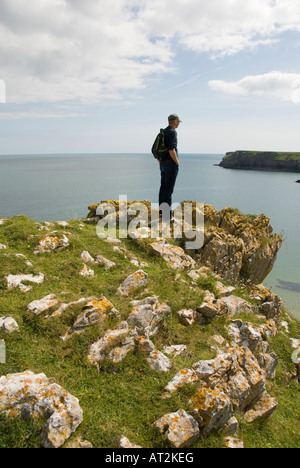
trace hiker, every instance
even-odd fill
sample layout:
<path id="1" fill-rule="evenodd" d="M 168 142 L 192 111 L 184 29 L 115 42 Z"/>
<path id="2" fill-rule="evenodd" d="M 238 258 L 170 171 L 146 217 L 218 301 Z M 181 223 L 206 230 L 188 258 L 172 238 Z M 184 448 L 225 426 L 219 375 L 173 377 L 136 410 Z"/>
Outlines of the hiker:
<path id="1" fill-rule="evenodd" d="M 168 117 L 169 125 L 165 131 L 165 145 L 168 149 L 168 154 L 161 160 L 159 160 L 161 176 L 161 184 L 159 194 L 159 199 L 160 213 L 170 219 L 171 217 L 172 194 L 173 194 L 175 184 L 179 169 L 179 164 L 177 144 L 177 132 L 176 130 L 181 122 L 177 114 L 173 114 Z M 161 206 L 164 202 L 170 207 L 167 214 L 164 209 L 162 212 Z"/>

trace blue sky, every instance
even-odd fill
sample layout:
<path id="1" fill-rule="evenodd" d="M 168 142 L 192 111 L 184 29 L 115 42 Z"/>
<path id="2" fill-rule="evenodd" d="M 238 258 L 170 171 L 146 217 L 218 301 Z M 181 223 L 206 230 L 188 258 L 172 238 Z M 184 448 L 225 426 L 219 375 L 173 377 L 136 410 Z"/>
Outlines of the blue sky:
<path id="1" fill-rule="evenodd" d="M 167 115 L 177 112 L 183 121 L 178 131 L 180 152 L 201 153 L 223 153 L 237 149 L 300 151 L 299 135 L 300 85 L 300 2 L 294 0 L 172 0 L 67 0 L 0 0 L 0 154 L 135 152 L 149 152 L 155 135 L 161 126 L 167 125 Z M 4 103 L 2 82 L 6 85 L 6 98 Z"/>

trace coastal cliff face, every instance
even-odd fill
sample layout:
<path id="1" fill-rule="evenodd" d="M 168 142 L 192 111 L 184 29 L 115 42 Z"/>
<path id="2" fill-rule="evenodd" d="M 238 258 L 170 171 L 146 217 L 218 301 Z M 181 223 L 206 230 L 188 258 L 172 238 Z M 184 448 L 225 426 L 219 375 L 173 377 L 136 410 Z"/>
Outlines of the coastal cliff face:
<path id="1" fill-rule="evenodd" d="M 220 167 L 231 169 L 265 170 L 276 171 L 300 172 L 300 153 L 290 153 L 270 152 L 238 151 L 227 153 L 221 162 Z"/>
<path id="2" fill-rule="evenodd" d="M 145 226 L 138 227 L 136 237 L 99 239 L 95 229 L 101 217 L 95 216 L 98 204 L 91 205 L 88 218 L 66 222 L 37 223 L 23 216 L 0 220 L 0 447 L 67 447 L 182 448 L 299 447 L 299 363 L 293 356 L 300 354 L 300 324 L 286 315 L 280 297 L 258 283 L 272 267 L 282 240 L 274 233 L 266 216 L 246 216 L 230 208 L 218 212 L 212 205 L 205 205 L 204 246 L 193 251 L 185 249 L 185 239 L 148 238 Z M 122 216 L 118 201 L 112 201 L 121 220 Z"/>

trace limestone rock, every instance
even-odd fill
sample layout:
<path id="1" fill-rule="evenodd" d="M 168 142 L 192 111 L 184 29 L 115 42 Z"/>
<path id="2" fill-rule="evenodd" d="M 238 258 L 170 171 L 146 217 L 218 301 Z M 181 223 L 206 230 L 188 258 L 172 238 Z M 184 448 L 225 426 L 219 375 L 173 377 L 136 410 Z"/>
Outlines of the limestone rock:
<path id="1" fill-rule="evenodd" d="M 19 331 L 19 327 L 16 321 L 11 317 L 0 317 L 0 331 L 3 330 L 7 333 L 10 334 L 14 332 Z"/>
<path id="2" fill-rule="evenodd" d="M 241 411 L 249 410 L 264 397 L 266 390 L 266 384 L 267 376 L 265 371 L 261 368 L 257 359 L 249 349 L 244 347 L 229 348 L 228 354 L 221 354 L 214 359 L 209 361 L 200 361 L 193 366 L 193 369 L 201 380 L 212 390 L 219 390 L 228 396 L 234 408 L 238 409 Z"/>
<path id="3" fill-rule="evenodd" d="M 142 448 L 142 447 L 131 443 L 126 437 L 122 435 L 119 442 L 119 447 L 123 449 L 137 449 Z"/>
<path id="4" fill-rule="evenodd" d="M 148 359 L 150 366 L 153 369 L 160 372 L 167 372 L 172 368 L 174 364 L 172 360 L 171 360 L 165 355 L 160 351 L 155 349 L 155 350 L 150 353 Z"/>
<path id="5" fill-rule="evenodd" d="M 113 330 L 109 330 L 105 333 L 104 337 L 99 340 L 93 344 L 90 348 L 88 358 L 91 363 L 95 363 L 107 358 L 108 352 L 116 342 L 117 341 L 127 336 L 129 332 L 128 326 L 127 322 L 122 322 L 117 329 Z"/>
<path id="6" fill-rule="evenodd" d="M 83 277 L 94 277 L 95 272 L 94 271 L 94 270 L 88 268 L 86 264 L 84 264 L 80 272 L 78 273 Z"/>
<path id="7" fill-rule="evenodd" d="M 83 251 L 81 254 L 81 259 L 86 263 L 90 263 L 88 262 L 94 263 L 94 259 L 93 258 L 89 253 L 88 251 Z"/>
<path id="8" fill-rule="evenodd" d="M 53 236 L 47 235 L 40 241 L 36 249 L 35 248 L 34 254 L 44 253 L 46 252 L 50 252 L 57 249 L 62 249 L 66 248 L 69 244 L 69 240 L 64 234 L 60 237 Z"/>
<path id="9" fill-rule="evenodd" d="M 98 300 L 93 300 L 87 303 L 83 309 L 83 310 L 78 316 L 73 325 L 62 338 L 65 342 L 73 333 L 80 333 L 84 331 L 86 327 L 95 325 L 101 321 L 105 320 L 109 316 L 119 316 L 119 312 L 115 309 L 112 303 L 103 296 Z"/>
<path id="10" fill-rule="evenodd" d="M 164 436 L 164 438 L 172 448 L 182 448 L 187 447 L 191 445 L 196 442 L 198 438 L 200 433 L 198 424 L 193 417 L 189 415 L 181 408 L 179 411 L 165 415 L 154 423 L 155 428 Z"/>
<path id="11" fill-rule="evenodd" d="M 185 384 L 194 383 L 198 381 L 199 381 L 199 377 L 193 369 L 181 369 L 171 380 L 167 385 L 164 390 L 165 390 L 165 392 L 162 396 L 163 399 L 170 398 L 174 392 L 175 392 Z"/>
<path id="12" fill-rule="evenodd" d="M 263 419 L 268 417 L 274 412 L 278 405 L 277 401 L 273 398 L 272 398 L 266 391 L 261 397 L 250 410 L 246 412 L 245 417 L 246 421 L 249 423 L 253 422 L 257 420 Z"/>
<path id="13" fill-rule="evenodd" d="M 239 320 L 234 320 L 228 327 L 229 334 L 237 345 L 242 346 L 248 347 L 251 351 L 255 351 L 259 343 L 261 343 L 263 340 L 262 336 L 259 330 L 250 323 Z"/>
<path id="14" fill-rule="evenodd" d="M 134 273 L 128 276 L 123 282 L 118 289 L 118 291 L 121 295 L 126 297 L 127 296 L 131 294 L 138 288 L 143 287 L 146 285 L 148 277 L 147 272 L 146 274 L 143 270 L 139 270 Z"/>
<path id="15" fill-rule="evenodd" d="M 270 226 L 270 219 L 263 215 L 255 217 L 249 217 L 229 208 L 225 208 L 218 213 L 214 208 L 205 205 L 205 219 L 206 225 L 204 246 L 197 252 L 200 262 L 209 267 L 216 273 L 223 276 L 226 281 L 235 283 L 239 280 L 249 280 L 254 284 L 261 283 L 271 271 L 277 257 L 277 254 L 282 244 L 282 239 L 279 235 L 273 234 L 272 226 Z"/>
<path id="16" fill-rule="evenodd" d="M 233 408 L 229 397 L 221 391 L 217 389 L 212 389 L 205 387 L 201 387 L 198 391 L 190 400 L 190 405 L 193 411 L 195 418 L 205 433 L 207 433 L 224 427 L 233 416 Z"/>
<path id="17" fill-rule="evenodd" d="M 227 437 L 225 440 L 226 448 L 237 449 L 244 449 L 244 445 L 243 441 L 240 440 L 236 438 L 232 437 Z"/>
<path id="18" fill-rule="evenodd" d="M 5 412 L 7 417 L 21 416 L 26 419 L 31 418 L 36 419 L 46 415 L 50 416 L 43 428 L 41 437 L 42 445 L 46 448 L 56 448 L 61 447 L 64 443 L 77 428 L 81 423 L 83 419 L 83 412 L 79 405 L 78 399 L 73 396 L 61 387 L 45 376 L 45 374 L 35 374 L 29 371 L 18 374 L 11 374 L 6 376 L 0 377 L 0 412 Z"/>
<path id="19" fill-rule="evenodd" d="M 129 323 L 131 323 L 145 334 L 149 336 L 155 335 L 158 331 L 162 323 L 163 319 L 167 316 L 171 314 L 171 310 L 169 306 L 164 303 L 159 303 L 157 295 L 152 297 L 148 297 L 142 300 L 132 301 L 133 308 L 131 313 L 128 319 Z"/>
<path id="20" fill-rule="evenodd" d="M 218 302 L 215 298 L 214 294 L 213 294 L 208 291 L 206 291 L 206 293 L 203 304 L 199 307 L 198 306 L 197 311 L 207 319 L 211 319 L 213 318 L 219 313 Z"/>
<path id="21" fill-rule="evenodd" d="M 171 355 L 174 357 L 178 356 L 182 354 L 187 350 L 187 346 L 185 345 L 170 345 L 172 346 L 167 346 L 164 348 L 164 352 L 167 354 Z"/>
<path id="22" fill-rule="evenodd" d="M 28 310 L 34 314 L 38 315 L 58 305 L 58 299 L 57 301 L 55 294 L 51 294 L 39 300 L 32 301 L 28 306 Z"/>
<path id="23" fill-rule="evenodd" d="M 103 266 L 107 270 L 109 270 L 115 266 L 116 266 L 116 264 L 108 259 L 101 255 L 96 255 L 96 256 L 95 260 L 96 264 Z"/>
<path id="24" fill-rule="evenodd" d="M 258 308 L 243 299 L 232 295 L 218 300 L 218 309 L 219 307 L 218 315 L 226 315 L 230 317 L 233 317 L 243 311 L 245 312 L 258 313 Z"/>
<path id="25" fill-rule="evenodd" d="M 183 309 L 177 312 L 177 313 L 182 324 L 187 325 L 191 325 L 194 323 L 195 323 L 196 316 L 196 312 L 195 311 L 191 309 L 187 310 L 188 309 Z"/>
<path id="26" fill-rule="evenodd" d="M 24 292 L 29 292 L 32 288 L 32 286 L 27 286 L 22 283 L 26 281 L 37 284 L 40 284 L 44 282 L 44 274 L 40 273 L 39 275 L 26 274 L 12 275 L 8 275 L 5 277 L 7 284 L 8 289 L 11 289 L 19 287 L 20 290 Z"/>
<path id="27" fill-rule="evenodd" d="M 264 315 L 269 319 L 276 319 L 280 316 L 281 310 L 283 303 L 280 297 L 276 294 L 272 292 L 267 288 L 260 284 L 254 286 L 252 290 L 251 295 L 255 300 L 260 301 L 259 312 Z"/>
<path id="28" fill-rule="evenodd" d="M 181 247 L 169 244 L 164 240 L 158 241 L 150 244 L 150 246 L 154 252 L 161 256 L 168 264 L 171 268 L 178 270 L 183 270 L 192 268 L 196 263 L 190 256 L 186 254 L 184 250 Z"/>

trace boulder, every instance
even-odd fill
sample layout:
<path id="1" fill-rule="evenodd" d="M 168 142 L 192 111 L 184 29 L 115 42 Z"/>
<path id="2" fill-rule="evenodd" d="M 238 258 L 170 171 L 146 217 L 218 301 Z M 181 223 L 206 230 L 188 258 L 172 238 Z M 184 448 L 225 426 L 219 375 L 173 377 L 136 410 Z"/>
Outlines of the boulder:
<path id="1" fill-rule="evenodd" d="M 47 235 L 40 241 L 34 252 L 34 254 L 38 254 L 48 252 L 50 252 L 54 250 L 60 250 L 66 248 L 69 244 L 69 240 L 64 234 L 60 237 Z"/>
<path id="2" fill-rule="evenodd" d="M 268 417 L 274 412 L 278 405 L 277 401 L 273 398 L 266 392 L 261 396 L 261 397 L 253 406 L 250 410 L 246 412 L 245 416 L 245 420 L 249 423 L 254 422 L 254 421 L 264 419 Z"/>
<path id="3" fill-rule="evenodd" d="M 146 274 L 143 270 L 139 270 L 134 273 L 128 276 L 123 282 L 118 289 L 118 291 L 121 295 L 126 297 L 133 293 L 137 288 L 143 287 L 146 285 L 148 277 L 147 272 Z"/>
<path id="4" fill-rule="evenodd" d="M 203 428 L 204 433 L 209 433 L 215 430 L 219 430 L 225 426 L 233 416 L 233 408 L 230 400 L 225 393 L 217 389 L 211 389 L 207 387 L 201 387 L 191 399 L 189 403 L 192 409 L 195 418 L 199 424 L 200 428 Z"/>
<path id="5" fill-rule="evenodd" d="M 87 303 L 84 307 L 82 311 L 77 317 L 73 325 L 66 333 L 62 338 L 65 342 L 73 333 L 80 333 L 84 331 L 87 327 L 92 326 L 104 320 L 109 316 L 119 316 L 119 312 L 115 309 L 113 305 L 107 298 L 103 296 L 98 300 L 93 300 Z"/>
<path id="6" fill-rule="evenodd" d="M 148 297 L 144 299 L 131 302 L 133 308 L 131 314 L 129 315 L 128 322 L 139 329 L 142 334 L 146 334 L 148 337 L 155 335 L 158 331 L 165 317 L 169 316 L 171 314 L 171 310 L 169 306 L 164 303 L 159 303 L 157 295 L 152 297 Z"/>
<path id="7" fill-rule="evenodd" d="M 188 447 L 197 441 L 200 433 L 198 424 L 193 417 L 189 415 L 182 409 L 174 413 L 167 414 L 158 420 L 154 423 L 154 427 L 162 434 L 165 440 L 171 447 L 176 449 Z"/>
<path id="8" fill-rule="evenodd" d="M 73 396 L 57 384 L 43 374 L 35 374 L 31 371 L 27 371 L 19 374 L 11 374 L 6 376 L 0 377 L 0 412 L 5 412 L 6 416 L 11 417 L 20 416 L 26 419 L 35 419 L 48 416 L 49 418 L 43 428 L 41 438 L 43 447 L 48 448 L 60 448 L 64 443 L 76 430 L 83 420 L 83 412 L 80 406 L 77 398 Z"/>

